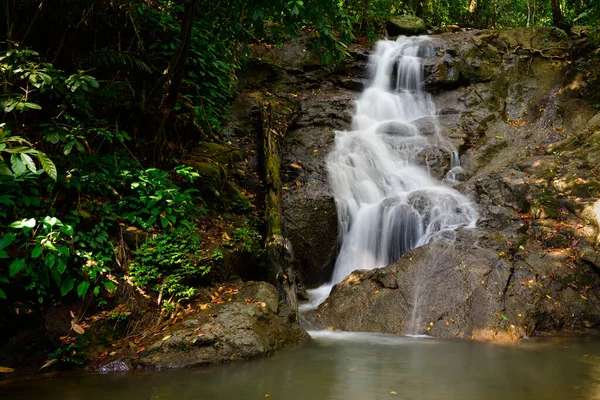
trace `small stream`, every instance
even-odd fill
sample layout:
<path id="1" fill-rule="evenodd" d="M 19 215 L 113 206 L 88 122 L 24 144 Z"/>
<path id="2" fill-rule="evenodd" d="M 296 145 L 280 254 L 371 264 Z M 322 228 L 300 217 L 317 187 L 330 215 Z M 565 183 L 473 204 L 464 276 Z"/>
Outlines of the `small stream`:
<path id="1" fill-rule="evenodd" d="M 302 346 L 282 351 L 269 358 L 218 366 L 186 370 L 77 375 L 69 374 L 10 382 L 0 382 L 0 398 L 16 400 L 49 400 L 144 399 L 159 400 L 236 399 L 335 400 L 398 399 L 409 400 L 440 399 L 449 400 L 502 399 L 521 400 L 600 399 L 600 341 L 588 339 L 560 339 L 530 340 L 507 346 L 464 341 L 455 341 L 373 334 L 313 332 L 313 340 Z"/>

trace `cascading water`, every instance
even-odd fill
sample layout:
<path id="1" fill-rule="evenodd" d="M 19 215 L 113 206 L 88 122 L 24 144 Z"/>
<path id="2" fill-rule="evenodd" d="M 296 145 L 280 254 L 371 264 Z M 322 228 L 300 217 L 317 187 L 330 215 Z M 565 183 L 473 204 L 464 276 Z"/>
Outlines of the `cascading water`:
<path id="1" fill-rule="evenodd" d="M 437 236 L 447 235 L 460 227 L 474 225 L 478 215 L 468 198 L 430 176 L 426 168 L 417 164 L 419 155 L 433 147 L 440 147 L 451 154 L 452 168 L 446 178 L 451 182 L 460 172 L 457 154 L 449 142 L 440 136 L 435 107 L 429 94 L 423 91 L 423 70 L 421 59 L 435 54 L 435 48 L 426 37 L 401 38 L 395 41 L 379 41 L 370 60 L 371 82 L 358 100 L 351 131 L 337 132 L 334 147 L 328 158 L 328 172 L 336 202 L 340 226 L 341 246 L 331 282 L 309 292 L 311 301 L 302 308 L 309 309 L 316 307 L 328 296 L 332 286 L 343 279 L 354 270 L 380 268 L 398 260 L 404 252 L 429 242 Z"/>

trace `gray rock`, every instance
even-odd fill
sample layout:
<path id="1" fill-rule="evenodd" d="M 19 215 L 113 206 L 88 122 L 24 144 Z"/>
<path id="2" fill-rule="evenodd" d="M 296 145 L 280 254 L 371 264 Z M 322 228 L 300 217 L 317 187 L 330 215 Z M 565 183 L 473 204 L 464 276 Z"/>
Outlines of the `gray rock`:
<path id="1" fill-rule="evenodd" d="M 560 260 L 544 260 L 544 253 L 529 253 L 520 255 L 514 263 L 506 258 L 506 253 L 480 247 L 461 239 L 456 242 L 440 241 L 409 251 L 396 263 L 384 268 L 370 271 L 356 271 L 333 288 L 331 296 L 314 313 L 307 316 L 310 323 L 319 328 L 399 334 L 425 334 L 445 338 L 472 338 L 480 340 L 497 340 L 514 341 L 524 336 L 538 334 L 554 334 L 558 332 L 586 333 L 600 328 L 600 305 L 597 293 L 589 294 L 593 299 L 575 299 L 580 295 L 570 285 L 554 283 L 548 274 L 560 265 Z M 562 278 L 567 282 L 576 282 L 576 276 L 566 272 Z"/>
<path id="2" fill-rule="evenodd" d="M 129 368 L 127 364 L 121 361 L 113 361 L 102 366 L 97 369 L 98 372 L 125 372 L 129 371 Z"/>
<path id="3" fill-rule="evenodd" d="M 266 282 L 247 282 L 239 291 L 236 297 L 241 301 L 243 301 L 248 298 L 256 301 L 265 303 L 271 312 L 276 313 L 278 312 L 279 302 L 279 293 L 274 286 Z"/>
<path id="4" fill-rule="evenodd" d="M 222 304 L 212 304 L 210 308 L 179 324 L 155 339 L 132 363 L 137 368 L 163 369 L 192 367 L 210 364 L 215 364 L 266 356 L 281 348 L 295 345 L 309 339 L 308 335 L 296 321 L 294 311 L 278 303 L 278 293 L 274 286 L 264 282 L 250 282 L 241 287 L 233 301 Z"/>
<path id="5" fill-rule="evenodd" d="M 587 127 L 591 129 L 595 128 L 600 126 L 600 112 L 597 112 L 587 123 Z"/>

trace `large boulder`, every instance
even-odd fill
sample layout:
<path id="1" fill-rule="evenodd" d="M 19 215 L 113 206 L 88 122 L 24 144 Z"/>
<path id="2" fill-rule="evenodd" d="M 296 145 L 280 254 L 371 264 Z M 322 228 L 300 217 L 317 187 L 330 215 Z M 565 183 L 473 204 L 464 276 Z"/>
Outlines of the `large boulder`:
<path id="1" fill-rule="evenodd" d="M 427 30 L 426 26 L 423 20 L 413 15 L 403 15 L 399 16 L 394 16 L 389 19 L 386 25 L 386 28 L 389 36 L 396 36 L 403 35 L 408 36 L 426 34 Z"/>
<path id="2" fill-rule="evenodd" d="M 457 242 L 441 241 L 424 246 L 407 253 L 396 263 L 382 269 L 356 271 L 334 287 L 330 297 L 308 319 L 316 328 L 401 334 L 427 334 L 444 338 L 471 338 L 481 340 L 516 340 L 524 336 L 544 334 L 571 333 L 597 333 L 600 327 L 600 296 L 593 292 L 583 296 L 577 288 L 582 279 L 580 274 L 586 274 L 586 279 L 599 280 L 592 270 L 575 272 L 562 270 L 558 260 L 545 260 L 542 253 L 525 253 L 515 262 L 505 253 L 464 241 L 460 237 Z"/>
<path id="3" fill-rule="evenodd" d="M 199 313 L 191 316 L 155 337 L 145 344 L 146 349 L 130 362 L 136 368 L 162 369 L 192 367 L 203 365 L 220 363 L 266 356 L 279 349 L 300 343 L 309 339 L 308 335 L 299 325 L 294 311 L 284 304 L 279 302 L 279 294 L 275 287 L 265 282 L 249 282 L 239 289 L 239 293 L 231 297 L 232 301 L 212 305 Z"/>

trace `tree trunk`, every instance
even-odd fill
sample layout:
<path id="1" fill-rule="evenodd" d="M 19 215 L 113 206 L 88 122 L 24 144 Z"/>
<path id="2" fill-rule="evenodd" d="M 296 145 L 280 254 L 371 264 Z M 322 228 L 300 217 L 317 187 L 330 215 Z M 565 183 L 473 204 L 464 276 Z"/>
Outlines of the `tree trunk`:
<path id="1" fill-rule="evenodd" d="M 562 14 L 560 6 L 560 0 L 551 0 L 552 14 L 553 21 L 553 25 L 557 27 L 561 27 L 563 24 Z"/>
<path id="2" fill-rule="evenodd" d="M 470 22 L 473 26 L 478 27 L 481 25 L 479 19 L 479 10 L 478 8 L 479 4 L 477 0 L 470 0 L 469 3 L 469 9 L 470 17 L 471 21 Z"/>
<path id="3" fill-rule="evenodd" d="M 469 7 L 469 11 L 471 14 L 475 14 L 477 12 L 478 2 L 477 0 L 470 0 Z"/>
<path id="4" fill-rule="evenodd" d="M 264 178 L 266 194 L 265 214 L 267 227 L 267 233 L 265 243 L 269 266 L 270 274 L 275 276 L 282 301 L 292 307 L 297 312 L 298 308 L 296 292 L 297 287 L 294 272 L 292 268 L 293 253 L 291 244 L 284 234 L 282 204 L 281 205 L 282 186 L 279 172 L 281 161 L 278 150 L 278 136 L 283 136 L 283 129 L 287 129 L 286 119 L 290 116 L 280 109 L 274 109 L 278 104 L 273 101 L 266 101 L 262 108 L 262 133 L 264 168 Z"/>
<path id="5" fill-rule="evenodd" d="M 157 113 L 159 120 L 155 137 L 156 141 L 156 148 L 159 151 L 166 141 L 166 125 L 173 110 L 179 96 L 186 69 L 189 56 L 189 50 L 197 0 L 189 0 L 186 6 L 184 14 L 184 19 L 181 26 L 179 43 L 170 61 L 168 66 L 146 100 L 144 108 L 146 114 L 150 112 L 149 107 L 152 101 L 165 86 L 168 85 L 166 93 L 158 108 Z"/>

